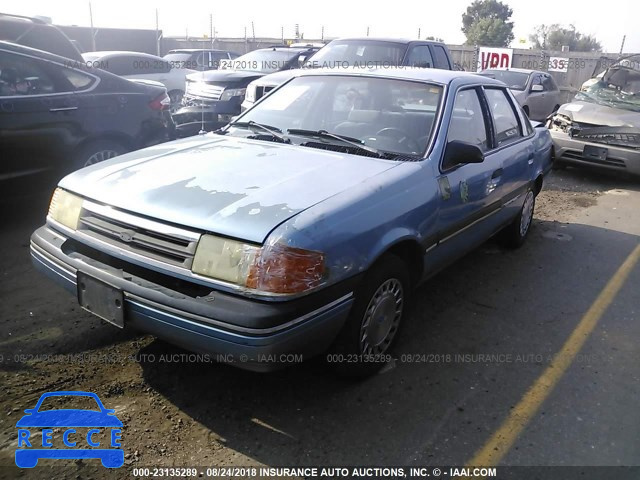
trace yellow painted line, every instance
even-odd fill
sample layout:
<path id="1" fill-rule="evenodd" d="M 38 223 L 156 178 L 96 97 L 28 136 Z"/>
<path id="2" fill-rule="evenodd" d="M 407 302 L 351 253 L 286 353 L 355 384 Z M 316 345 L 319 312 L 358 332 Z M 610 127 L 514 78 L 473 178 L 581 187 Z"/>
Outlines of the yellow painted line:
<path id="1" fill-rule="evenodd" d="M 539 408 L 549 395 L 562 376 L 571 364 L 602 316 L 624 284 L 634 267 L 640 259 L 640 243 L 633 250 L 606 285 L 579 323 L 549 366 L 545 370 L 510 413 L 508 417 L 486 443 L 466 465 L 471 466 L 494 466 L 498 464 L 533 417 Z"/>

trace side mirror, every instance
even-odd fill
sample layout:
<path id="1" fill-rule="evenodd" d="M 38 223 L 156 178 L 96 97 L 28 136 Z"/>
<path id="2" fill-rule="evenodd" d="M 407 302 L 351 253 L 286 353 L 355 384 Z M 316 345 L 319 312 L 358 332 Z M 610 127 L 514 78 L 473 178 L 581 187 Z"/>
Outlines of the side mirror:
<path id="1" fill-rule="evenodd" d="M 454 140 L 447 143 L 445 150 L 443 164 L 443 169 L 447 170 L 458 165 L 473 163 L 482 163 L 484 160 L 484 155 L 482 151 L 478 146 L 456 140 Z"/>
<path id="2" fill-rule="evenodd" d="M 533 92 L 540 92 L 544 91 L 544 89 L 543 85 L 535 84 L 537 85 L 532 85 L 531 90 Z"/>

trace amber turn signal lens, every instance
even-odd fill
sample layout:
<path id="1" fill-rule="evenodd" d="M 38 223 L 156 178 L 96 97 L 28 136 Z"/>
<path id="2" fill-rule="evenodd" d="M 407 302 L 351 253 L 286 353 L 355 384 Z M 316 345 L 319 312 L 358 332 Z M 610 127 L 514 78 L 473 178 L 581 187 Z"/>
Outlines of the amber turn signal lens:
<path id="1" fill-rule="evenodd" d="M 280 294 L 288 294 L 301 293 L 312 289 L 322 284 L 325 276 L 325 257 L 323 253 L 319 252 L 290 247 L 279 244 L 264 247 L 249 273 L 246 286 L 256 290 Z"/>

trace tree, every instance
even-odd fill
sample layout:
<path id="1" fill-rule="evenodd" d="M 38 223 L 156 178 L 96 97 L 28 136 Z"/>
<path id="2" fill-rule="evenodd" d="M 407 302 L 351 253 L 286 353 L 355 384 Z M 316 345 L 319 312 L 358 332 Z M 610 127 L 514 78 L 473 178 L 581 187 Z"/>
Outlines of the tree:
<path id="1" fill-rule="evenodd" d="M 433 36 L 429 36 L 425 37 L 425 40 L 433 41 L 437 42 L 441 42 L 444 43 L 444 41 L 442 38 Z"/>
<path id="2" fill-rule="evenodd" d="M 497 0 L 475 0 L 462 15 L 462 30 L 465 34 L 467 38 L 466 43 L 472 45 L 479 45 L 501 47 L 507 47 L 514 38 L 513 31 L 513 22 L 508 21 L 512 14 L 512 9 L 507 5 Z"/>
<path id="3" fill-rule="evenodd" d="M 538 25 L 534 30 L 534 33 L 530 34 L 529 38 L 535 48 L 539 49 L 554 50 L 561 50 L 563 46 L 568 46 L 570 51 L 602 51 L 601 45 L 594 36 L 582 34 L 576 30 L 575 26 L 571 25 L 567 27 L 558 24 L 546 25 Z"/>

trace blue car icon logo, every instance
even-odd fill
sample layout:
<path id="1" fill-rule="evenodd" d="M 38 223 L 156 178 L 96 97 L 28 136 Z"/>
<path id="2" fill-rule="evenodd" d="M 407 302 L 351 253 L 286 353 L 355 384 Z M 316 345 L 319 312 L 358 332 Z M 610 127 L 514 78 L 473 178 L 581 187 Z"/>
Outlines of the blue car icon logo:
<path id="1" fill-rule="evenodd" d="M 124 462 L 124 452 L 120 446 L 122 422 L 114 415 L 115 410 L 105 408 L 96 393 L 77 391 L 47 392 L 41 396 L 34 408 L 25 410 L 26 414 L 17 422 L 18 434 L 18 447 L 15 453 L 16 466 L 23 468 L 34 468 L 40 459 L 100 459 L 105 468 L 120 468 Z M 56 397 L 85 397 L 82 401 L 88 401 L 97 409 L 41 409 L 43 402 L 60 399 Z M 53 438 L 54 428 L 56 433 L 62 430 L 62 445 L 67 448 L 54 448 Z M 37 432 L 33 429 L 41 429 L 41 439 Z"/>

